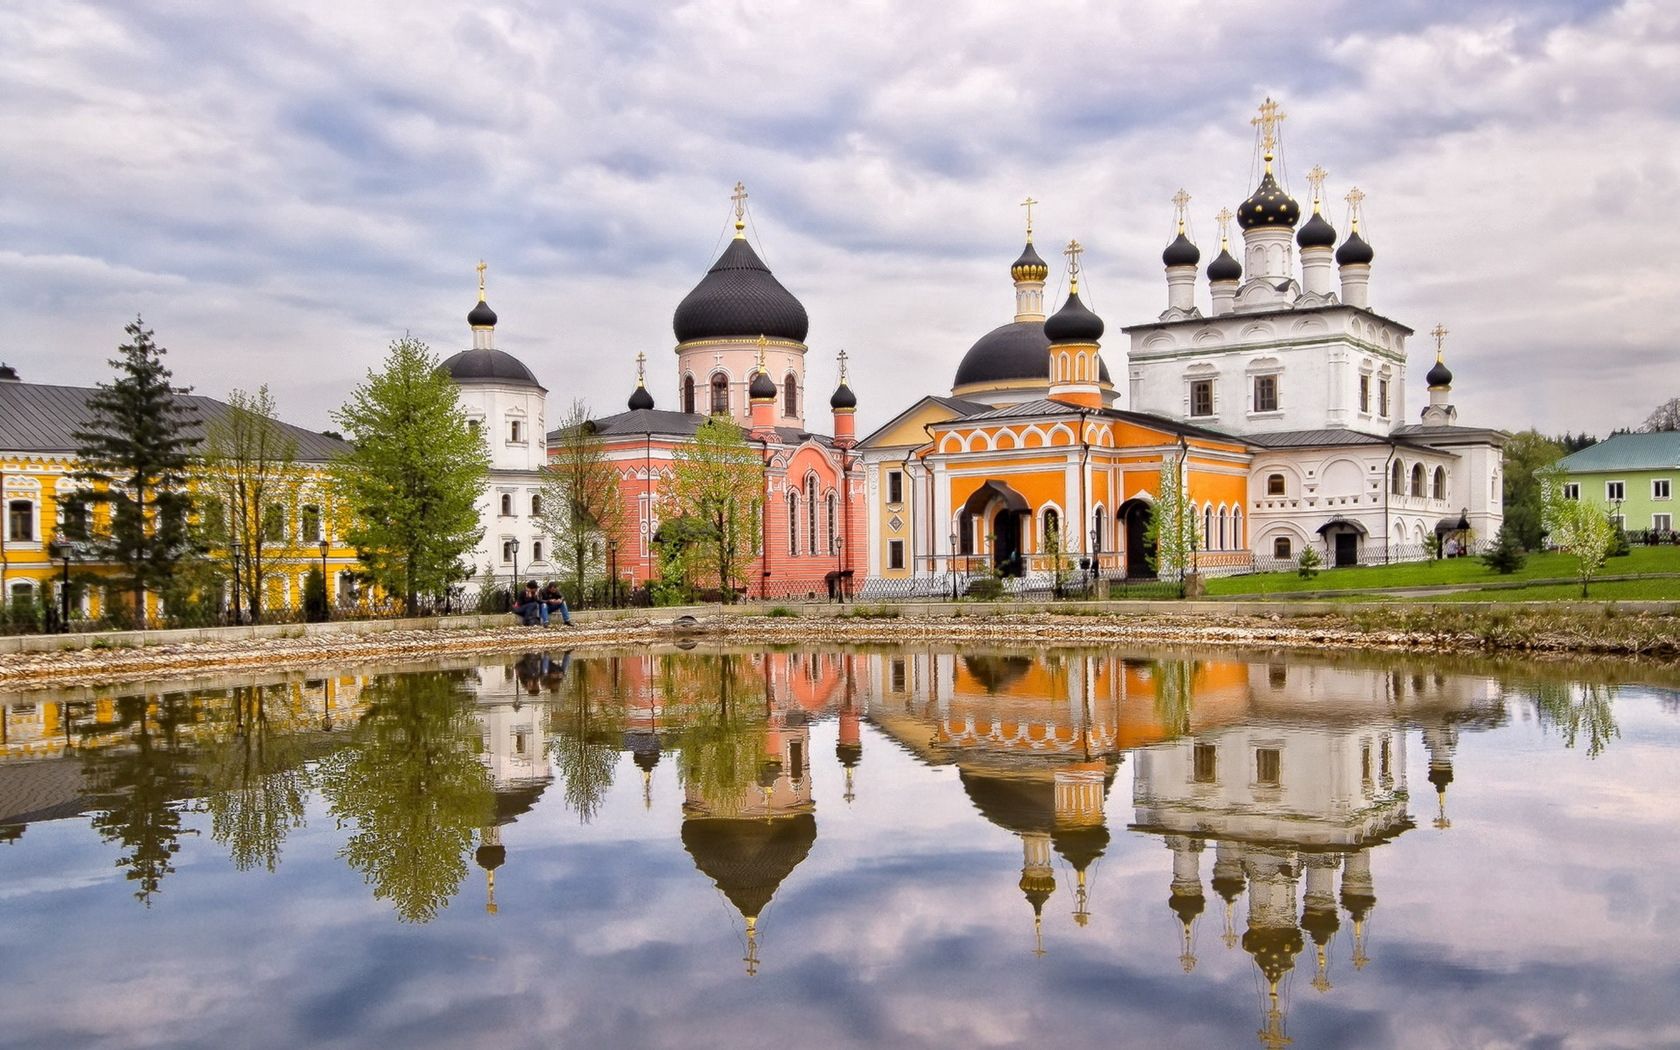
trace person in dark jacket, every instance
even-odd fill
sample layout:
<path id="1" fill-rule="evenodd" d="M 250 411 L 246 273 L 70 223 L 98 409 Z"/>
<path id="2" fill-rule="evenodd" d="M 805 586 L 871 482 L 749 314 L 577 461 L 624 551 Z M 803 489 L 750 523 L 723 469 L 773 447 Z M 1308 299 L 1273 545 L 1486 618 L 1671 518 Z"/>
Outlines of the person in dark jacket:
<path id="1" fill-rule="evenodd" d="M 535 580 L 530 580 L 526 585 L 523 592 L 517 596 L 511 610 L 523 626 L 538 626 L 546 623 L 546 607 Z"/>
<path id="2" fill-rule="evenodd" d="M 545 626 L 553 613 L 558 612 L 564 625 L 571 626 L 571 621 L 568 606 L 557 582 L 550 581 L 544 589 L 542 595 L 544 605 L 543 622 Z"/>

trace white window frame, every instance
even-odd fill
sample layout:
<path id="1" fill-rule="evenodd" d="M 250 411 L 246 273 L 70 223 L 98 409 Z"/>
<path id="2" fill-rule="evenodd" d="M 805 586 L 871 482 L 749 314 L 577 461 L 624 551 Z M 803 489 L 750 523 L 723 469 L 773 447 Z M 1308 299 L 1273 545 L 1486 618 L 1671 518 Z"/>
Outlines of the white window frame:
<path id="1" fill-rule="evenodd" d="M 1216 384 L 1213 376 L 1192 376 L 1189 380 L 1189 408 L 1188 417 L 1195 419 L 1217 418 Z M 1196 391 L 1199 384 L 1206 384 L 1207 390 L 1207 412 L 1196 412 Z"/>
<path id="2" fill-rule="evenodd" d="M 1562 484 L 1562 490 L 1561 494 L 1563 499 L 1571 501 L 1578 501 L 1580 498 L 1580 486 L 1578 482 L 1566 482 Z"/>
<path id="3" fill-rule="evenodd" d="M 1671 479 L 1665 478 L 1651 480 L 1651 499 L 1656 500 L 1668 500 L 1672 498 L 1672 486 Z"/>
<path id="4" fill-rule="evenodd" d="M 1283 413 L 1281 390 L 1281 369 L 1265 370 L 1249 373 L 1249 416 L 1275 416 Z M 1260 383 L 1268 378 L 1272 382 L 1273 407 L 1264 409 L 1260 408 L 1258 394 Z"/>
<path id="5" fill-rule="evenodd" d="M 1606 480 L 1605 485 L 1605 498 L 1609 501 L 1626 501 L 1626 488 L 1625 481 L 1619 480 Z"/>
<path id="6" fill-rule="evenodd" d="M 1653 513 L 1652 518 L 1652 530 L 1659 532 L 1668 532 L 1673 530 L 1672 519 L 1671 514 L 1665 512 L 1663 513 Z"/>

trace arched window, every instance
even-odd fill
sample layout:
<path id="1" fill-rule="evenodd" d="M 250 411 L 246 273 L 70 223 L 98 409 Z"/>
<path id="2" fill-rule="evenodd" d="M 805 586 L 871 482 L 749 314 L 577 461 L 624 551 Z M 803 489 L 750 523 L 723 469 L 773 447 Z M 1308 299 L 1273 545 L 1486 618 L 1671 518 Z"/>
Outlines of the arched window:
<path id="1" fill-rule="evenodd" d="M 1281 536 L 1274 539 L 1272 552 L 1274 557 L 1282 559 L 1288 559 L 1292 557 L 1292 547 L 1290 538 Z"/>
<path id="2" fill-rule="evenodd" d="M 500 497 L 500 516 L 507 517 L 513 515 L 512 506 L 512 495 L 503 493 Z"/>
<path id="3" fill-rule="evenodd" d="M 1438 465 L 1434 471 L 1432 495 L 1435 500 L 1445 500 L 1447 496 L 1447 481 L 1444 467 Z"/>
<path id="4" fill-rule="evenodd" d="M 814 473 L 807 475 L 805 501 L 808 510 L 807 519 L 808 532 L 807 549 L 812 555 L 820 551 L 818 521 L 816 510 L 818 505 L 817 494 L 817 479 Z"/>
<path id="5" fill-rule="evenodd" d="M 531 558 L 533 563 L 540 563 L 544 561 L 544 553 L 542 541 L 538 540 L 532 542 Z"/>
<path id="6" fill-rule="evenodd" d="M 783 391 L 783 416 L 798 417 L 798 390 L 795 376 L 791 372 L 784 378 Z"/>
<path id="7" fill-rule="evenodd" d="M 34 500 L 11 500 L 8 505 L 8 521 L 9 539 L 16 541 L 31 541 L 35 540 L 34 517 Z"/>
<path id="8" fill-rule="evenodd" d="M 1426 485 L 1426 473 L 1424 465 L 1420 462 L 1413 465 L 1411 476 L 1411 494 L 1415 496 L 1427 496 Z"/>
<path id="9" fill-rule="evenodd" d="M 1393 463 L 1390 480 L 1390 492 L 1395 495 L 1404 495 L 1404 472 L 1403 463 L 1397 458 Z"/>
<path id="10" fill-rule="evenodd" d="M 710 381 L 710 413 L 714 415 L 727 415 L 729 411 L 729 398 L 728 379 L 722 372 L 713 375 Z"/>
<path id="11" fill-rule="evenodd" d="M 787 495 L 787 515 L 789 554 L 796 557 L 799 553 L 798 496 L 796 492 L 789 491 Z"/>
<path id="12" fill-rule="evenodd" d="M 695 384 L 692 375 L 685 375 L 683 382 L 683 412 L 691 414 L 696 413 Z"/>
<path id="13" fill-rule="evenodd" d="M 841 543 L 838 527 L 838 499 L 836 494 L 832 492 L 827 495 L 827 524 L 830 553 L 838 553 Z"/>
<path id="14" fill-rule="evenodd" d="M 1286 492 L 1285 476 L 1279 473 L 1268 474 L 1266 491 L 1268 496 L 1284 496 Z"/>
<path id="15" fill-rule="evenodd" d="M 1204 550 L 1212 550 L 1214 542 L 1214 513 L 1211 505 L 1206 505 L 1203 512 L 1202 537 Z"/>
<path id="16" fill-rule="evenodd" d="M 1233 509 L 1232 518 L 1232 538 L 1231 549 L 1240 550 L 1246 548 L 1242 524 L 1243 514 L 1241 508 Z"/>
<path id="17" fill-rule="evenodd" d="M 1097 507 L 1094 513 L 1093 523 L 1092 550 L 1093 554 L 1100 554 L 1103 550 L 1103 543 L 1105 539 L 1105 513 L 1103 507 Z"/>
<path id="18" fill-rule="evenodd" d="M 1059 549 L 1065 550 L 1066 546 L 1060 535 L 1059 513 L 1054 509 L 1049 507 L 1043 511 L 1041 543 L 1041 550 L 1048 550 L 1051 536 L 1054 534 Z"/>
<path id="19" fill-rule="evenodd" d="M 1228 549 L 1228 513 L 1226 509 L 1222 507 L 1219 511 L 1218 520 L 1218 550 L 1224 550 Z"/>
<path id="20" fill-rule="evenodd" d="M 957 532 L 958 540 L 957 553 L 964 555 L 972 555 L 974 551 L 974 522 L 973 517 L 968 511 L 964 511 L 959 515 Z"/>
<path id="21" fill-rule="evenodd" d="M 542 512 L 542 500 L 540 494 L 532 494 L 530 503 L 531 509 L 531 515 L 534 517 L 540 516 Z"/>

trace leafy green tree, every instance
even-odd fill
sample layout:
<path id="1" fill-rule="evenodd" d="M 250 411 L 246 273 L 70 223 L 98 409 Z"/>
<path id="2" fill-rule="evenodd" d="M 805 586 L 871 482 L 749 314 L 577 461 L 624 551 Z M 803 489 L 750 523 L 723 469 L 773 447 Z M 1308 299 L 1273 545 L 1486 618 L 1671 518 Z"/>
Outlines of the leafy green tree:
<path id="1" fill-rule="evenodd" d="M 1549 542 L 1574 557 L 1582 598 L 1588 597 L 1589 584 L 1602 568 L 1616 543 L 1617 528 L 1603 504 L 1585 498 L 1565 499 L 1563 493 L 1563 472 L 1554 465 L 1539 472 L 1545 531 Z"/>
<path id="2" fill-rule="evenodd" d="M 228 397 L 229 411 L 208 422 L 196 489 L 201 507 L 200 526 L 207 546 L 221 571 L 232 580 L 253 624 L 261 622 L 266 589 L 283 574 L 284 566 L 310 554 L 318 537 L 290 527 L 299 522 L 309 473 L 296 461 L 297 444 L 277 419 L 273 397 L 265 384 L 253 394 L 235 388 Z M 325 528 L 322 503 L 315 504 L 314 527 Z"/>
<path id="3" fill-rule="evenodd" d="M 269 703 L 282 697 L 285 686 L 255 686 L 233 689 L 227 708 L 228 718 L 214 732 L 214 743 L 206 749 L 200 761 L 205 783 L 205 804 L 211 818 L 213 839 L 227 847 L 237 870 L 245 871 L 260 866 L 271 872 L 277 869 L 281 845 L 289 832 L 305 825 L 305 801 L 311 782 L 305 747 L 306 736 L 291 725 L 274 723 Z"/>
<path id="4" fill-rule="evenodd" d="M 747 790 L 754 785 L 764 753 L 765 695 L 762 679 L 747 673 L 747 660 L 739 654 L 691 654 L 667 657 L 662 667 L 662 692 L 668 704 L 686 712 L 678 744 L 678 766 L 680 781 L 716 816 L 736 816 Z"/>
<path id="5" fill-rule="evenodd" d="M 1190 733 L 1195 677 L 1197 666 L 1194 661 L 1183 659 L 1152 660 L 1152 679 L 1154 687 L 1154 706 L 1157 719 L 1170 739 Z"/>
<path id="6" fill-rule="evenodd" d="M 661 523 L 654 537 L 659 559 L 659 579 L 654 588 L 654 600 L 661 605 L 678 605 L 692 603 L 696 593 L 695 581 L 700 572 L 703 554 L 712 549 L 713 533 L 711 525 L 685 515 L 668 519 Z"/>
<path id="7" fill-rule="evenodd" d="M 588 581 L 600 578 L 607 569 L 603 552 L 621 528 L 625 509 L 620 495 L 618 474 L 607 457 L 605 445 L 590 423 L 588 408 L 583 401 L 574 401 L 559 429 L 557 442 L 551 447 L 549 461 L 544 470 L 538 525 L 551 541 L 555 554 L 566 562 L 572 574 L 573 593 L 581 602 Z"/>
<path id="8" fill-rule="evenodd" d="M 1160 470 L 1159 490 L 1145 535 L 1145 545 L 1155 551 L 1157 573 L 1161 578 L 1177 580 L 1181 586 L 1190 570 L 1200 539 L 1193 505 L 1188 494 L 1182 458 L 1165 457 Z"/>
<path id="9" fill-rule="evenodd" d="M 549 752 L 565 784 L 566 803 L 586 825 L 593 819 L 612 784 L 619 757 L 624 725 L 622 699 L 611 692 L 609 683 L 597 682 L 590 661 L 572 663 L 568 676 L 569 698 L 552 708 Z"/>
<path id="10" fill-rule="evenodd" d="M 1516 542 L 1528 550 L 1540 550 L 1544 535 L 1541 492 L 1537 472 L 1557 462 L 1565 452 L 1561 442 L 1530 429 L 1513 434 L 1503 451 L 1503 468 L 1502 489 L 1504 524 L 1513 531 Z"/>
<path id="11" fill-rule="evenodd" d="M 701 558 L 702 570 L 718 582 L 724 602 L 732 602 L 743 581 L 746 567 L 759 545 L 759 527 L 763 505 L 763 459 L 747 442 L 743 429 L 723 416 L 712 416 L 700 425 L 693 440 L 676 451 L 673 458 L 673 473 L 664 490 L 662 519 L 688 516 L 706 525 L 711 533 Z"/>
<path id="12" fill-rule="evenodd" d="M 1499 530 L 1495 544 L 1481 556 L 1481 560 L 1486 567 L 1501 574 L 1509 575 L 1521 569 L 1525 561 L 1524 549 L 1518 541 L 1511 525 L 1508 521 Z"/>
<path id="13" fill-rule="evenodd" d="M 381 371 L 371 372 L 334 417 L 347 434 L 352 448 L 334 465 L 338 488 L 350 511 L 349 538 L 366 573 L 388 593 L 402 596 L 410 615 L 418 614 L 420 594 L 440 595 L 468 575 L 462 560 L 484 535 L 477 504 L 485 486 L 490 460 L 485 440 L 471 427 L 459 401 L 457 388 L 423 342 L 408 337 L 392 342 Z"/>
<path id="14" fill-rule="evenodd" d="M 334 817 L 355 827 L 339 854 L 373 886 L 376 899 L 389 900 L 403 921 L 421 923 L 431 920 L 455 893 L 466 873 L 466 855 L 477 829 L 493 822 L 494 798 L 488 773 L 478 757 L 479 730 L 471 711 L 474 700 L 462 672 L 423 672 L 379 677 L 362 691 L 367 708 L 347 744 L 324 759 L 318 770 L 319 783 Z"/>
<path id="15" fill-rule="evenodd" d="M 1615 687 L 1610 685 L 1578 684 L 1560 681 L 1544 681 L 1534 685 L 1529 694 L 1540 725 L 1558 728 L 1566 748 L 1573 748 L 1584 734 L 1586 742 L 1586 753 L 1589 758 L 1599 757 L 1612 739 L 1619 737 L 1620 731 L 1614 716 Z"/>
<path id="16" fill-rule="evenodd" d="M 145 626 L 145 593 L 168 582 L 181 563 L 196 556 L 188 521 L 190 505 L 188 482 L 199 415 L 183 396 L 189 390 L 171 386 L 171 372 L 161 363 L 165 351 L 138 317 L 124 329 L 129 338 L 109 364 L 118 372 L 115 381 L 100 384 L 86 402 L 91 418 L 87 426 L 76 431 L 78 465 L 73 477 L 84 485 L 72 513 L 81 514 L 87 505 L 104 505 L 111 511 L 100 527 L 89 528 L 85 541 L 91 560 L 115 564 L 120 582 L 132 593 L 136 626 Z"/>

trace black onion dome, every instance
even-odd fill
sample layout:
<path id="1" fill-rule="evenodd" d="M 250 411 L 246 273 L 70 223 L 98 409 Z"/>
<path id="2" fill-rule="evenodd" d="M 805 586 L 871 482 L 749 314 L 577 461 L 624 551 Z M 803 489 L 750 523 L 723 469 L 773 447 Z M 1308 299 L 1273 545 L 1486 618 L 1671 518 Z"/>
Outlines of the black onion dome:
<path id="1" fill-rule="evenodd" d="M 808 332 L 808 316 L 802 304 L 778 282 L 745 239 L 736 238 L 730 244 L 696 287 L 678 304 L 673 317 L 673 331 L 679 343 L 700 339 L 761 336 L 803 342 Z"/>
<path id="2" fill-rule="evenodd" d="M 1297 244 L 1302 248 L 1333 247 L 1337 238 L 1336 231 L 1320 212 L 1314 212 L 1307 221 L 1298 231 L 1296 236 Z"/>
<path id="3" fill-rule="evenodd" d="M 1051 834 L 1053 848 L 1078 872 L 1085 871 L 1105 853 L 1111 839 L 1108 829 L 1101 824 L 1055 829 Z"/>
<path id="4" fill-rule="evenodd" d="M 1011 275 L 1016 281 L 1029 280 L 1043 281 L 1048 277 L 1049 267 L 1036 251 L 1030 239 L 1026 244 L 1021 255 L 1011 266 Z"/>
<path id="5" fill-rule="evenodd" d="M 505 863 L 506 851 L 504 846 L 498 845 L 482 845 L 475 851 L 475 861 L 483 870 L 493 871 Z"/>
<path id="6" fill-rule="evenodd" d="M 1043 322 L 1023 321 L 1001 325 L 976 341 L 960 362 L 954 378 L 953 388 L 974 384 L 1028 379 L 1048 382 L 1048 338 L 1045 333 Z M 1107 366 L 1099 360 L 1101 382 L 1111 382 Z"/>
<path id="7" fill-rule="evenodd" d="M 1206 272 L 1210 281 L 1233 281 L 1240 280 L 1243 271 L 1240 263 L 1231 255 L 1227 249 L 1222 248 L 1219 254 L 1209 265 Z"/>
<path id="8" fill-rule="evenodd" d="M 1449 387 L 1454 376 L 1441 359 L 1437 359 L 1426 375 L 1426 380 L 1429 387 Z"/>
<path id="9" fill-rule="evenodd" d="M 1353 231 L 1336 252 L 1335 258 L 1338 265 L 1363 264 L 1369 265 L 1374 257 L 1374 250 L 1360 235 L 1357 231 Z"/>
<path id="10" fill-rule="evenodd" d="M 830 399 L 831 409 L 839 410 L 844 409 L 856 409 L 857 401 L 855 394 L 847 384 L 843 382 L 836 389 Z"/>
<path id="11" fill-rule="evenodd" d="M 459 352 L 444 361 L 441 367 L 456 383 L 496 383 L 506 385 L 521 385 L 540 386 L 533 373 L 521 362 L 510 354 L 497 349 L 472 349 Z"/>
<path id="12" fill-rule="evenodd" d="M 1257 188 L 1238 208 L 1237 217 L 1239 226 L 1243 229 L 1272 226 L 1294 227 L 1300 217 L 1300 205 L 1278 185 L 1272 174 L 1268 171 Z"/>
<path id="13" fill-rule="evenodd" d="M 685 820 L 680 835 L 698 870 L 711 879 L 744 917 L 757 917 L 768 904 L 779 887 L 808 854 L 817 837 L 814 815 L 804 813 L 772 819 L 722 818 Z"/>
<path id="14" fill-rule="evenodd" d="M 1254 958 L 1260 969 L 1269 982 L 1277 982 L 1292 969 L 1294 959 L 1304 947 L 1304 940 L 1298 926 L 1280 927 L 1249 928 L 1242 938 L 1242 945 Z"/>
<path id="15" fill-rule="evenodd" d="M 1044 331 L 1051 344 L 1070 343 L 1096 343 L 1101 337 L 1105 328 L 1102 320 L 1082 303 L 1077 292 L 1071 292 L 1063 307 L 1044 322 Z"/>
<path id="16" fill-rule="evenodd" d="M 749 395 L 752 400 L 774 400 L 777 395 L 777 387 L 775 383 L 766 372 L 761 370 L 756 373 L 749 386 Z"/>
<path id="17" fill-rule="evenodd" d="M 655 402 L 651 395 L 643 385 L 639 384 L 627 401 L 629 410 L 644 410 L 653 409 Z"/>
<path id="18" fill-rule="evenodd" d="M 1162 257 L 1165 267 L 1194 266 L 1199 263 L 1200 255 L 1199 250 L 1184 234 L 1180 232 L 1164 251 Z"/>
<path id="19" fill-rule="evenodd" d="M 497 315 L 482 298 L 472 309 L 467 316 L 469 325 L 476 328 L 483 327 L 494 327 L 497 322 Z"/>
<path id="20" fill-rule="evenodd" d="M 837 743 L 836 748 L 836 758 L 844 768 L 854 768 L 860 763 L 862 755 L 862 744 Z"/>
<path id="21" fill-rule="evenodd" d="M 1200 894 L 1189 895 L 1174 892 L 1169 895 L 1168 903 L 1169 907 L 1178 917 L 1183 924 L 1188 925 L 1205 910 L 1205 898 Z"/>

